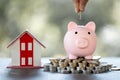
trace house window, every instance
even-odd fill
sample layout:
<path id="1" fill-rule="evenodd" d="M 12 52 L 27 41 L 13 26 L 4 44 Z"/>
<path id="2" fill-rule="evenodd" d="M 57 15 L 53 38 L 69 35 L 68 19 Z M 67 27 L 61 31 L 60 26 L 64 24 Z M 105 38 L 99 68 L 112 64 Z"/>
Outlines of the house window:
<path id="1" fill-rule="evenodd" d="M 21 50 L 25 50 L 25 43 L 21 43 Z"/>
<path id="2" fill-rule="evenodd" d="M 32 43 L 28 43 L 28 50 L 32 50 Z"/>
<path id="3" fill-rule="evenodd" d="M 28 60 L 28 65 L 32 65 L 32 57 L 29 57 Z"/>
<path id="4" fill-rule="evenodd" d="M 25 65 L 25 58 L 22 58 L 22 65 Z"/>

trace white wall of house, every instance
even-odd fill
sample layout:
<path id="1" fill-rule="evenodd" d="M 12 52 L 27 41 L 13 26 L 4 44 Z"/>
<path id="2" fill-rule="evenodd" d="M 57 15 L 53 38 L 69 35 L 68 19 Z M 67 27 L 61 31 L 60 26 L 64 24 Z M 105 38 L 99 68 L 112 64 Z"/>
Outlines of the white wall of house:
<path id="1" fill-rule="evenodd" d="M 11 52 L 10 51 L 12 60 L 11 63 L 12 61 L 11 65 L 14 66 L 20 66 L 20 40 L 19 39 L 9 47 Z"/>
<path id="2" fill-rule="evenodd" d="M 33 66 L 40 66 L 41 64 L 41 45 L 35 40 L 33 40 L 33 45 L 34 43 L 33 49 L 34 47 L 33 52 L 34 62 Z"/>

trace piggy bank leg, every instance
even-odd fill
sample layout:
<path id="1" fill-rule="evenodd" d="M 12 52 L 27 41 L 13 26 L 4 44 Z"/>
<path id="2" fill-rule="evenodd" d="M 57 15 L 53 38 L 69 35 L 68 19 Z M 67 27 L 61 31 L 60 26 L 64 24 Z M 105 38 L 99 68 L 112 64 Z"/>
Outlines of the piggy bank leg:
<path id="1" fill-rule="evenodd" d="M 92 59 L 93 56 L 91 55 L 84 57 L 87 59 Z"/>
<path id="2" fill-rule="evenodd" d="M 71 54 L 67 55 L 69 56 L 69 59 L 76 59 L 78 57 L 76 56 Z"/>

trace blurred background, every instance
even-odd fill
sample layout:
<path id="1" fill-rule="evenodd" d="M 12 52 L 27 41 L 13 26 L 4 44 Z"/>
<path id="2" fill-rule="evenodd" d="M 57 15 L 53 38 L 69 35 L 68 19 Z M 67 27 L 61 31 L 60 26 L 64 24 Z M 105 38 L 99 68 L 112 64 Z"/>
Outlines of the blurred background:
<path id="1" fill-rule="evenodd" d="M 0 57 L 10 57 L 9 49 L 6 48 L 9 43 L 21 33 L 27 29 L 46 46 L 46 49 L 42 49 L 42 56 L 45 57 L 59 57 L 66 56 L 66 53 L 64 49 L 63 42 L 64 36 L 67 30 L 67 25 L 70 21 L 74 21 L 78 24 L 83 25 L 90 21 L 94 21 L 96 24 L 97 28 L 96 32 L 97 36 L 97 48 L 94 55 L 105 57 L 106 56 L 111 56 L 116 57 L 120 56 L 120 7 L 120 0 L 89 0 L 88 4 L 87 4 L 85 12 L 82 13 L 82 20 L 79 20 L 79 16 L 74 12 L 74 6 L 72 2 L 72 0 L 23 0 L 0 0 Z"/>

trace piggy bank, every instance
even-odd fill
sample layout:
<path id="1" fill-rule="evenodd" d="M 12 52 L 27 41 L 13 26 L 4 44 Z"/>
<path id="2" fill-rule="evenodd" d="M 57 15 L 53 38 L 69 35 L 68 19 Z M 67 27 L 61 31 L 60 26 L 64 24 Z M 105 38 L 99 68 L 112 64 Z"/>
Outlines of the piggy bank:
<path id="1" fill-rule="evenodd" d="M 70 22 L 68 25 L 68 30 L 66 34 L 65 33 L 64 42 L 64 47 L 68 55 L 69 59 L 75 59 L 79 57 L 85 57 L 87 59 L 92 59 L 93 54 L 96 48 L 96 36 L 95 31 L 96 27 L 95 23 L 91 21 L 92 22 L 87 23 L 85 26 L 79 25 L 78 25 L 74 22 Z"/>

